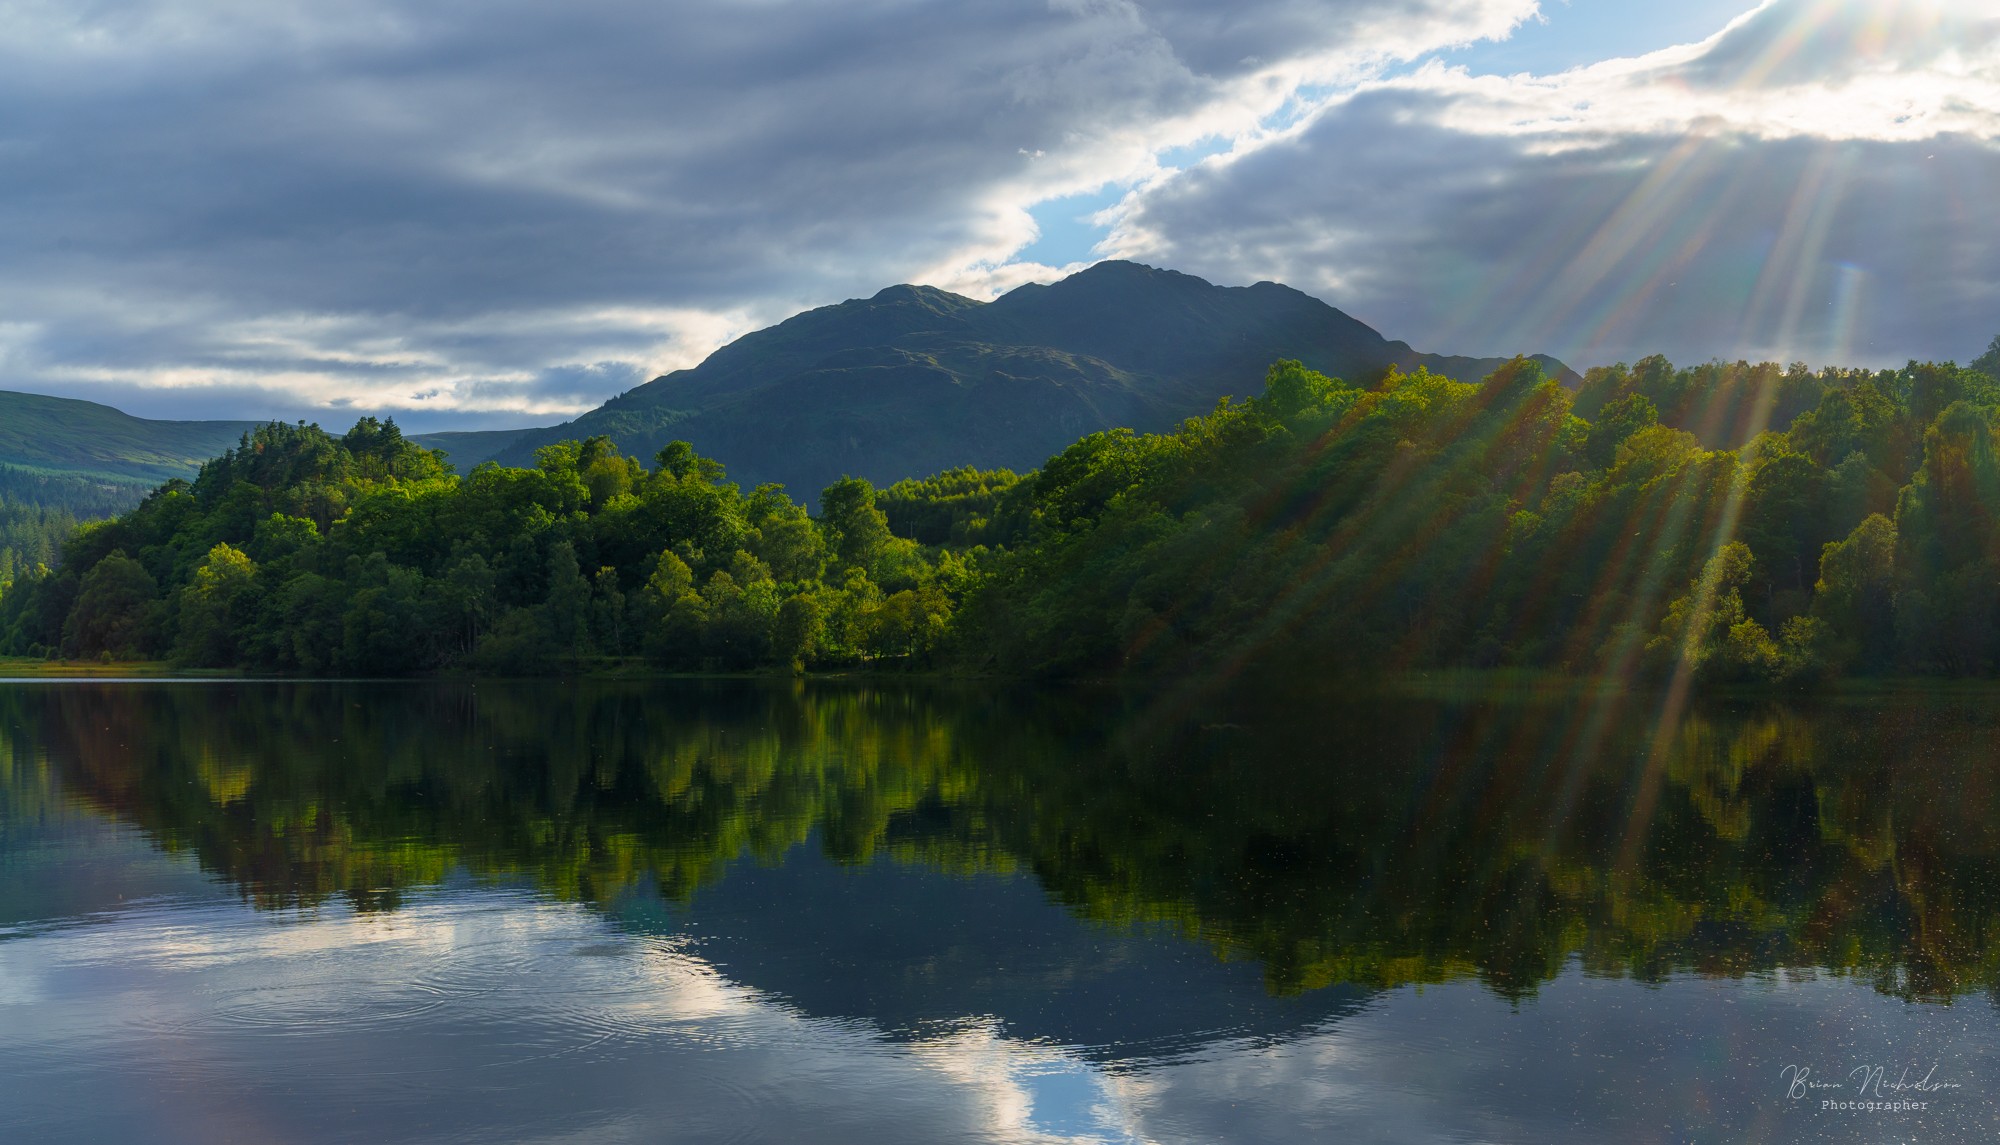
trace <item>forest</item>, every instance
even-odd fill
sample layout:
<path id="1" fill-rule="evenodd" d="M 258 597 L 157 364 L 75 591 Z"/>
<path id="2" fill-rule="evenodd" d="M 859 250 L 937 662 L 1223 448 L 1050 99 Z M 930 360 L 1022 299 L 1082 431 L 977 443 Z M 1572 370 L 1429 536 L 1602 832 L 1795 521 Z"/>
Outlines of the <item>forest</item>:
<path id="1" fill-rule="evenodd" d="M 2000 664 L 2000 343 L 1969 367 L 1925 362 L 1883 371 L 1717 362 L 1680 369 L 1660 357 L 1591 370 L 1572 391 L 1518 358 L 1477 383 L 1397 370 L 1359 386 L 1280 360 L 1261 388 L 1163 434 L 1091 433 L 1028 475 L 965 468 L 880 489 L 853 477 L 826 487 L 810 511 L 774 484 L 742 491 L 717 462 L 676 441 L 648 460 L 621 456 L 606 437 L 543 446 L 532 469 L 482 464 L 463 477 L 389 424 L 365 417 L 341 437 L 307 424 L 264 424 L 189 481 L 168 481 L 122 517 L 77 527 L 53 561 L 29 561 L 0 596 L 0 654 L 78 659 L 169 659 L 181 665 L 303 675 L 532 674 L 620 666 L 682 671 L 914 669 L 1006 676 L 1226 675 L 1263 669 L 1348 675 L 1492 666 L 1689 682 L 1805 686 L 1861 674 L 1985 675 Z"/>
<path id="2" fill-rule="evenodd" d="M 150 489 L 149 483 L 115 477 L 53 472 L 0 464 L 0 595 L 21 574 L 56 563 L 62 545 L 81 521 L 113 516 L 138 504 Z"/>

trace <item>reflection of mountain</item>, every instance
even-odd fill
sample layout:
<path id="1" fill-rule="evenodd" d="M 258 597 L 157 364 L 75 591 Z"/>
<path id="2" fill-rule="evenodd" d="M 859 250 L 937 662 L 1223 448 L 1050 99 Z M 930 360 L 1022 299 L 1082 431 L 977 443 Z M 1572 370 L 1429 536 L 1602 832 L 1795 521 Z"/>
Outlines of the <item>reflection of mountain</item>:
<path id="1" fill-rule="evenodd" d="M 1099 1051 L 1122 1058 L 1169 1055 L 1223 1038 L 1277 1039 L 1355 1010 L 1373 992 L 1345 985 L 1298 995 L 1272 995 L 1254 963 L 1222 961 L 1164 928 L 1079 925 L 1026 878 L 985 875 L 950 876 L 881 857 L 867 864 L 843 865 L 797 851 L 780 866 L 745 865 L 700 894 L 696 908 L 661 919 L 657 897 L 619 903 L 613 911 L 626 928 L 693 934 L 695 953 L 734 981 L 773 994 L 814 1016 L 866 1018 L 894 1037 L 934 1036 L 943 1028 L 985 1019 L 998 1021 L 1012 1040 L 1070 1046 L 1087 1056 Z"/>
<path id="2" fill-rule="evenodd" d="M 1532 991 L 1575 958 L 1594 971 L 1653 979 L 1679 970 L 1729 976 L 1782 966 L 1860 974 L 1904 997 L 1948 996 L 1994 982 L 2000 820 L 1986 751 L 1999 715 L 1912 698 L 1861 710 L 1719 710 L 1695 714 L 1655 742 L 1643 714 L 1580 703 L 1378 700 L 1350 706 L 1267 695 L 1191 706 L 1168 719 L 1136 702 L 909 688 L 735 684 L 513 687 L 340 685 L 90 686 L 0 689 L 0 736 L 13 760 L 45 758 L 67 788 L 239 884 L 257 903 L 276 906 L 344 894 L 366 909 L 394 909 L 400 892 L 453 871 L 530 879 L 552 896 L 600 903 L 642 927 L 641 888 L 718 923 L 705 951 L 746 980 L 839 1012 L 843 997 L 907 1024 L 993 1011 L 1029 1030 L 1095 1007 L 1114 1029 L 1142 1023 L 1144 993 L 1217 1000 L 1181 1030 L 1307 1020 L 1350 1004 L 1330 983 L 1372 988 L 1474 975 L 1508 996 Z M 1323 993 L 1300 1008 L 1230 986 L 1239 967 L 1185 961 L 1200 948 L 1260 971 L 1274 994 Z M 1042 892 L 1109 927 L 1070 929 L 1032 921 Z M 775 892 L 798 904 L 791 917 L 750 917 Z M 965 884 L 900 873 L 913 866 L 967 877 Z M 987 876 L 1031 872 L 1042 891 Z M 1123 980 L 1101 968 L 1121 958 L 1137 967 Z M 829 861 L 799 862 L 800 845 Z"/>

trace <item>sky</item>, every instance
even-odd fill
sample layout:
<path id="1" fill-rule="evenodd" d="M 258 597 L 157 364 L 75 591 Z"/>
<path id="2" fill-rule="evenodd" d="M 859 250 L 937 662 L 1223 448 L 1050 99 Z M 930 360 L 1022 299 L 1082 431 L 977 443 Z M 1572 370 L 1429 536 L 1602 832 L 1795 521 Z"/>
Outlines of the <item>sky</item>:
<path id="1" fill-rule="evenodd" d="M 801 310 L 915 281 L 982 298 L 1122 257 L 1230 284 L 1286 282 L 1430 353 L 1552 353 L 1579 368 L 1663 352 L 1678 362 L 1741 358 L 1873 366 L 1978 356 L 2000 326 L 2000 5 L 1969 0 L 1233 0 L 566 0 L 0 0 L 0 388 L 91 398 L 149 417 L 345 419 L 376 412 L 417 430 L 551 424 Z"/>

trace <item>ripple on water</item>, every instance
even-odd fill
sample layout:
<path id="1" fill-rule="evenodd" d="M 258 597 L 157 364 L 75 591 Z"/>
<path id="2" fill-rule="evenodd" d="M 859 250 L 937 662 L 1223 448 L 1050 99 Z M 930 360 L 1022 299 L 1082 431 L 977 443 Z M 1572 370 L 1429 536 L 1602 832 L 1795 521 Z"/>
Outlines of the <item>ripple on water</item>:
<path id="1" fill-rule="evenodd" d="M 363 976 L 305 982 L 248 987 L 216 995 L 207 1020 L 212 1024 L 264 1030 L 305 1037 L 329 1030 L 394 1027 L 431 1014 L 454 1000 L 450 994 L 410 983 L 390 983 Z"/>

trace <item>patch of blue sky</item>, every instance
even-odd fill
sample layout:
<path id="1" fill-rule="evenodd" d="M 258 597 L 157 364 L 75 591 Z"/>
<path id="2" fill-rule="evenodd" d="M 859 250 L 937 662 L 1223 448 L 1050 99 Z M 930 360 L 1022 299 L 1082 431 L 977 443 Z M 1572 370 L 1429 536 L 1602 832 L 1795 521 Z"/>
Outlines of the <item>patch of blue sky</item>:
<path id="1" fill-rule="evenodd" d="M 1505 41 L 1483 41 L 1438 55 L 1446 63 L 1465 66 L 1475 75 L 1552 74 L 1605 60 L 1638 56 L 1675 45 L 1699 42 L 1721 30 L 1735 18 L 1758 7 L 1756 0 L 1675 0 L 1671 3 L 1635 3 L 1631 0 L 1541 0 L 1542 19 L 1526 21 Z"/>
<path id="2" fill-rule="evenodd" d="M 1329 85 L 1307 84 L 1296 89 L 1289 100 L 1276 112 L 1260 121 L 1260 128 L 1270 132 L 1282 132 L 1294 126 L 1317 111 L 1327 99 L 1348 89 Z"/>
<path id="3" fill-rule="evenodd" d="M 1158 153 L 1156 159 L 1162 167 L 1184 170 L 1207 158 L 1230 151 L 1234 145 L 1233 140 L 1216 134 L 1187 145 L 1167 149 Z"/>
<path id="4" fill-rule="evenodd" d="M 1718 32 L 1732 20 L 1757 7 L 1756 0 L 1681 0 L 1672 4 L 1636 4 L 1629 0 L 1542 0 L 1542 19 L 1525 21 L 1506 41 L 1484 41 L 1436 55 L 1446 63 L 1465 66 L 1474 74 L 1551 74 L 1609 59 L 1635 56 L 1680 44 L 1698 42 Z M 1109 234 L 1109 228 L 1091 221 L 1094 215 L 1118 203 L 1130 188 L 1111 184 L 1099 190 L 1046 201 L 1029 208 L 1040 232 L 1037 240 L 1013 256 L 1012 260 L 1060 267 L 1097 258 L 1095 247 Z M 1259 125 L 1264 131 L 1283 132 L 1313 113 L 1339 88 L 1314 85 L 1300 88 L 1285 105 Z M 1158 159 L 1163 167 L 1186 169 L 1206 158 L 1231 150 L 1233 141 L 1220 135 L 1161 152 Z"/>
<path id="5" fill-rule="evenodd" d="M 1080 1062 L 1060 1062 L 1032 1067 L 1017 1078 L 1030 1097 L 1032 1104 L 1028 1119 L 1032 1128 L 1050 1136 L 1078 1141 L 1127 1143 L 1134 1140 L 1128 1133 L 1107 1122 L 1108 1104 L 1102 1082 L 1090 1067 Z"/>
<path id="6" fill-rule="evenodd" d="M 1031 262 L 1057 267 L 1096 259 L 1094 248 L 1109 234 L 1109 228 L 1091 221 L 1096 214 L 1119 203 L 1128 192 L 1125 186 L 1113 184 L 1094 191 L 1047 200 L 1028 209 L 1039 230 L 1038 239 L 1012 257 L 1014 262 Z"/>

